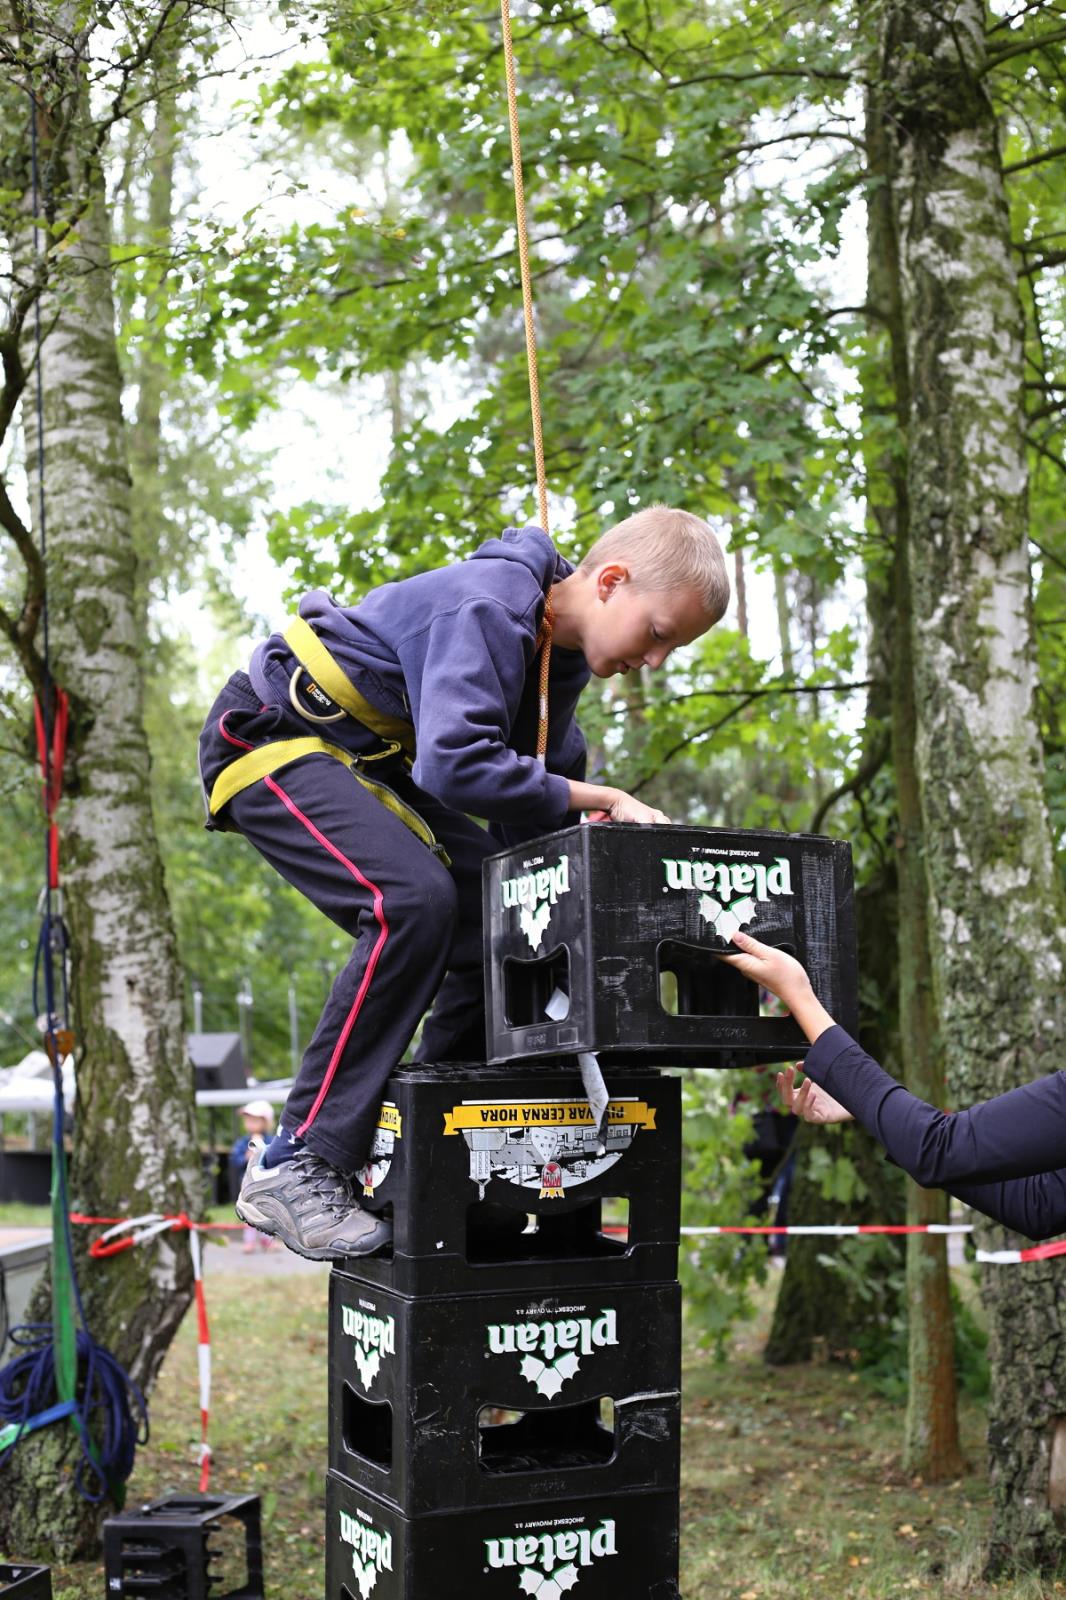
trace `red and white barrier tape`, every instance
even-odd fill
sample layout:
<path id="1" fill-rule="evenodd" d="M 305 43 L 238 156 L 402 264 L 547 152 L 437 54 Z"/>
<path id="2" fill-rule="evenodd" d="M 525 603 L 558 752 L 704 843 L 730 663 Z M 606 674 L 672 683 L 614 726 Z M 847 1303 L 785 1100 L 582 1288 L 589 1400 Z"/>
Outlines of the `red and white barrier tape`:
<path id="1" fill-rule="evenodd" d="M 153 1213 L 131 1218 L 103 1218 L 71 1213 L 71 1222 L 88 1225 L 109 1224 L 105 1232 L 91 1242 L 89 1253 L 94 1259 L 102 1259 L 133 1247 L 166 1231 L 188 1231 L 193 1270 L 198 1330 L 198 1365 L 201 1436 L 198 1459 L 200 1468 L 199 1493 L 206 1493 L 209 1487 L 212 1454 L 208 1439 L 211 1385 L 211 1343 L 203 1281 L 200 1233 L 217 1229 L 228 1231 L 239 1229 L 242 1224 L 196 1223 L 184 1213 L 169 1215 Z"/>
<path id="2" fill-rule="evenodd" d="M 973 1231 L 973 1224 L 930 1224 L 893 1225 L 865 1224 L 789 1225 L 782 1226 L 764 1225 L 738 1226 L 684 1226 L 680 1231 L 683 1236 L 730 1234 L 753 1235 L 833 1236 L 872 1235 L 900 1235 L 921 1233 L 942 1234 L 969 1233 Z"/>
<path id="3" fill-rule="evenodd" d="M 818 1236 L 839 1237 L 863 1235 L 895 1236 L 917 1234 L 951 1235 L 970 1234 L 974 1231 L 974 1224 L 958 1223 L 941 1223 L 892 1225 L 864 1224 L 718 1226 L 685 1226 L 680 1229 L 682 1236 L 728 1235 L 789 1236 Z M 1066 1239 L 1028 1247 L 1018 1250 L 976 1250 L 976 1261 L 989 1264 L 1011 1264 L 1052 1258 L 1066 1253 Z"/>

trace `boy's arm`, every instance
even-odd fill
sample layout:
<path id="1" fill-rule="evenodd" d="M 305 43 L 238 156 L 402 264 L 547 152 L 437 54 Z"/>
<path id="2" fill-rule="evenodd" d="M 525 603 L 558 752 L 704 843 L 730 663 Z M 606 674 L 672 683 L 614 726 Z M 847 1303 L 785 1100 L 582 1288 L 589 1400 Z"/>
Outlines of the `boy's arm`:
<path id="1" fill-rule="evenodd" d="M 417 753 L 413 771 L 414 781 L 453 808 L 494 821 L 531 825 L 543 831 L 560 826 L 571 806 L 568 780 L 546 770 L 533 756 L 521 756 L 507 744 L 532 660 L 532 638 L 522 619 L 485 595 L 437 616 L 430 624 L 401 642 L 397 650 L 408 691 L 417 736 Z"/>
<path id="2" fill-rule="evenodd" d="M 492 822 L 513 823 L 543 831 L 559 828 L 572 810 L 603 809 L 616 821 L 666 821 L 665 816 L 613 787 L 588 784 L 554 774 L 533 756 L 520 755 L 507 743 L 533 657 L 533 638 L 521 619 L 487 596 L 480 596 L 436 617 L 431 624 L 402 641 L 397 650 L 407 686 L 418 741 L 413 780 L 449 806 Z"/>

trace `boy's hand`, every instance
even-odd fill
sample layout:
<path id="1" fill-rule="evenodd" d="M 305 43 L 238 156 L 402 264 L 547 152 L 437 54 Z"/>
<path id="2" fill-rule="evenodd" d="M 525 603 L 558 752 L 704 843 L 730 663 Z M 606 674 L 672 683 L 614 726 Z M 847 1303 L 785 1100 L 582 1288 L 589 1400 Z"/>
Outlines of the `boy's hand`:
<path id="1" fill-rule="evenodd" d="M 648 825 L 653 824 L 669 824 L 670 818 L 660 810 L 650 807 L 622 791 L 616 791 L 616 798 L 608 809 L 607 815 L 610 821 Z"/>
<path id="2" fill-rule="evenodd" d="M 648 806 L 617 788 L 570 779 L 568 783 L 571 810 L 585 812 L 589 821 L 608 821 L 641 824 L 670 824 L 670 818 L 660 810 Z"/>
<path id="3" fill-rule="evenodd" d="M 821 1125 L 853 1120 L 852 1115 L 838 1102 L 808 1077 L 797 1090 L 795 1086 L 796 1068 L 788 1067 L 776 1076 L 778 1090 L 785 1109 L 809 1123 Z"/>

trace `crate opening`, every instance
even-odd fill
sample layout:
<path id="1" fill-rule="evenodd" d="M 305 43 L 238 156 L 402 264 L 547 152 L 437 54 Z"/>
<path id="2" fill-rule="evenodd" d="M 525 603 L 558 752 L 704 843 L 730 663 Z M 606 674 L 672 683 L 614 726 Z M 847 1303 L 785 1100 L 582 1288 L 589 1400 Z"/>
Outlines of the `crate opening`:
<path id="1" fill-rule="evenodd" d="M 346 1380 L 343 1388 L 342 1411 L 342 1437 L 345 1449 L 385 1471 L 391 1470 L 393 1457 L 393 1424 L 392 1405 L 387 1401 L 370 1401 L 359 1394 Z"/>
<path id="2" fill-rule="evenodd" d="M 616 1449 L 613 1398 L 600 1397 L 570 1405 L 559 1405 L 522 1412 L 486 1404 L 478 1413 L 479 1465 L 482 1471 L 494 1474 L 551 1471 L 603 1465 L 613 1459 Z M 549 1399 L 566 1380 L 560 1376 L 568 1364 L 568 1352 L 559 1350 L 551 1363 L 543 1359 L 543 1354 L 533 1357 L 543 1368 L 536 1381 Z"/>
<path id="3" fill-rule="evenodd" d="M 473 1266 L 506 1263 L 544 1262 L 616 1257 L 628 1251 L 629 1201 L 626 1197 L 594 1197 L 577 1205 L 567 1204 L 557 1212 L 550 1209 L 535 1212 L 485 1201 L 472 1203 L 467 1212 L 466 1260 Z"/>
<path id="4" fill-rule="evenodd" d="M 250 1577 L 248 1561 L 247 1528 L 242 1520 L 231 1514 L 212 1519 L 205 1525 L 206 1545 L 206 1571 L 212 1595 L 218 1595 L 220 1600 L 249 1593 Z"/>
<path id="5" fill-rule="evenodd" d="M 570 982 L 570 958 L 568 946 L 562 945 L 544 956 L 527 960 L 510 956 L 503 960 L 503 982 L 505 1023 L 510 1028 L 525 1028 L 552 1021 L 561 1022 L 569 1014 Z M 560 998 L 551 1006 L 557 991 Z"/>
<path id="6" fill-rule="evenodd" d="M 721 960 L 707 948 L 674 940 L 664 940 L 657 945 L 656 958 L 659 1002 L 663 1011 L 672 1016 L 755 1017 L 760 1015 L 758 986 Z"/>

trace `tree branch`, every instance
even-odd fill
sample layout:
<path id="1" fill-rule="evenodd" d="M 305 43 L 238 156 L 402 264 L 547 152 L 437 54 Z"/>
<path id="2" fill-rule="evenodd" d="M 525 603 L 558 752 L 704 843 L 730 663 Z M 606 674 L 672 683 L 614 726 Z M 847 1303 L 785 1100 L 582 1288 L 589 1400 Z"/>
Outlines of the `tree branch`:
<path id="1" fill-rule="evenodd" d="M 1051 451 L 1040 441 L 1031 435 L 1027 434 L 1027 441 L 1037 453 L 1046 459 L 1066 475 L 1066 462 Z"/>
<path id="2" fill-rule="evenodd" d="M 986 62 L 981 70 L 981 76 L 1008 60 L 1023 54 L 1035 52 L 1048 46 L 1066 41 L 1066 27 L 1059 29 L 1054 29 L 1043 35 L 1030 39 L 1021 39 L 999 47 L 994 46 L 988 49 Z"/>
<path id="3" fill-rule="evenodd" d="M 1026 159 L 1005 165 L 1002 169 L 1004 176 L 1028 169 L 1066 154 L 1066 143 L 1038 153 Z"/>
<path id="4" fill-rule="evenodd" d="M 735 688 L 717 688 L 689 691 L 672 697 L 665 703 L 678 704 L 689 700 L 711 697 L 726 697 L 745 696 L 745 705 L 759 698 L 783 695 L 794 695 L 830 693 L 848 693 L 872 687 L 873 679 L 849 683 L 827 684 L 773 684 L 754 689 Z M 612 711 L 611 715 L 625 715 L 631 708 L 624 704 Z"/>
<path id="5" fill-rule="evenodd" d="M 818 833 L 830 809 L 841 799 L 850 794 L 856 794 L 870 782 L 884 764 L 889 752 L 889 739 L 887 730 L 881 729 L 853 775 L 824 798 L 814 812 L 809 828 L 810 833 Z"/>
<path id="6" fill-rule="evenodd" d="M 669 750 L 652 772 L 648 773 L 629 789 L 630 793 L 635 795 L 660 772 L 672 759 L 689 745 L 716 732 L 741 713 L 760 696 L 756 690 L 745 697 L 740 703 L 714 722 L 688 736 Z"/>
<path id="7" fill-rule="evenodd" d="M 1018 271 L 1018 277 L 1032 277 L 1045 270 L 1066 264 L 1066 251 L 1057 251 L 1038 258 L 1033 262 L 1024 261 Z"/>

